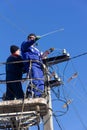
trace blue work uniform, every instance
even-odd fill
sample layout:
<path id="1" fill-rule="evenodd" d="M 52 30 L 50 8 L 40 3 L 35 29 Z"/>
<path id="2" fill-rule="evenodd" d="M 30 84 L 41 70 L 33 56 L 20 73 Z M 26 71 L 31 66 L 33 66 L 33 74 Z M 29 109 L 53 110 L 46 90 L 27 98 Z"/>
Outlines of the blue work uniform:
<path id="1" fill-rule="evenodd" d="M 32 80 L 32 82 L 34 86 L 33 91 L 35 96 L 37 96 L 41 97 L 43 92 L 44 92 L 44 81 L 43 77 L 44 77 L 43 71 L 43 67 L 42 63 L 41 54 L 39 50 L 32 45 L 35 43 L 35 40 L 27 40 L 29 41 L 24 41 L 21 46 L 21 51 L 23 59 L 26 60 L 31 61 L 32 59 L 32 63 L 30 65 L 30 62 L 26 62 L 24 63 L 25 65 L 25 69 L 28 74 L 29 74 L 29 78 L 33 79 Z M 28 86 L 28 90 L 29 89 L 31 90 L 31 86 L 30 89 Z"/>

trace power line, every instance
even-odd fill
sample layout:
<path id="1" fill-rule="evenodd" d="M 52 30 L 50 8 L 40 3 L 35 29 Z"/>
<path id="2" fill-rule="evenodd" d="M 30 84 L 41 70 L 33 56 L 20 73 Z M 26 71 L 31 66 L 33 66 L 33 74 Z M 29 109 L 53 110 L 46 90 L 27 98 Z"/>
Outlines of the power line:
<path id="1" fill-rule="evenodd" d="M 87 52 L 80 54 L 75 56 L 69 59 L 74 59 L 80 57 L 84 55 L 87 55 Z"/>
<path id="2" fill-rule="evenodd" d="M 1 18 L 14 27 L 18 30 L 25 34 L 27 33 L 23 30 L 23 29 L 18 26 L 8 18 L 4 16 L 0 13 L 0 18 Z"/>

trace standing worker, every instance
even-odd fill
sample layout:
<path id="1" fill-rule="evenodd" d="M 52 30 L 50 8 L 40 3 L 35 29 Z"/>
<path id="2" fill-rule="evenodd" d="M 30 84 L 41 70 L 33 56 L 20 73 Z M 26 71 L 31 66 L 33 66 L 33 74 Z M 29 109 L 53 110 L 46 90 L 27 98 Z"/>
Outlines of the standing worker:
<path id="1" fill-rule="evenodd" d="M 30 83 L 28 87 L 26 95 L 28 93 L 30 93 L 32 94 L 32 92 L 34 93 L 34 97 L 41 97 L 43 92 L 44 92 L 44 76 L 43 71 L 43 67 L 42 63 L 43 64 L 40 51 L 35 47 L 35 42 L 41 38 L 39 36 L 38 38 L 35 34 L 31 33 L 32 34 L 29 34 L 26 41 L 24 41 L 21 45 L 21 50 L 22 56 L 24 60 L 29 60 L 29 62 L 25 62 L 24 65 L 25 63 L 25 69 L 27 73 L 28 75 L 29 73 L 29 78 L 32 79 L 32 83 Z M 33 83 L 33 88 L 32 86 Z"/>
<path id="2" fill-rule="evenodd" d="M 14 45 L 12 45 L 11 47 L 10 45 L 10 49 L 11 55 L 7 58 L 6 65 L 6 83 L 7 81 L 6 86 L 6 99 L 4 100 L 11 100 L 18 99 L 22 99 L 24 98 L 24 94 L 22 88 L 21 80 L 22 78 L 23 62 L 19 62 L 22 61 L 22 57 L 20 55 L 20 50 L 18 46 Z M 20 81 L 17 81 L 18 80 Z"/>

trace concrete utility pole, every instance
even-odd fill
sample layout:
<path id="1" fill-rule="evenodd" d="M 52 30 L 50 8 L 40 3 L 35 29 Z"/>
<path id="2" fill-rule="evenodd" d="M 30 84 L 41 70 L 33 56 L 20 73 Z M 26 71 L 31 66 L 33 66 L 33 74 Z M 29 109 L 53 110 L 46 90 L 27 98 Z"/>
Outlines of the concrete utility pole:
<path id="1" fill-rule="evenodd" d="M 46 116 L 45 115 L 43 119 L 44 123 L 44 130 L 54 130 L 53 125 L 52 111 L 52 107 L 51 96 L 51 90 L 50 92 L 51 87 L 49 84 L 47 90 L 48 92 L 47 97 L 48 109 L 49 107 L 48 112 L 48 114 Z M 44 63 L 48 66 L 60 63 L 66 61 L 68 61 L 70 58 L 69 54 L 65 53 L 63 53 L 63 55 L 55 57 L 52 57 L 44 60 Z M 61 85 L 60 81 L 58 85 L 57 83 L 57 86 Z"/>
<path id="2" fill-rule="evenodd" d="M 48 113 L 45 117 L 44 115 L 44 130 L 53 130 L 53 125 L 52 112 L 52 106 L 51 97 L 50 86 L 48 89 L 48 97 L 47 98 L 48 106 L 49 110 L 48 108 Z"/>

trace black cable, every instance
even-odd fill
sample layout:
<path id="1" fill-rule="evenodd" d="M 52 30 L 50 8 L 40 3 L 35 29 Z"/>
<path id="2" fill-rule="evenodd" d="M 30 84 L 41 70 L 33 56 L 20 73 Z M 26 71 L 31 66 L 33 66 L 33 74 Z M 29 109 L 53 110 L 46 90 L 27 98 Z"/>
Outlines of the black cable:
<path id="1" fill-rule="evenodd" d="M 57 118 L 55 114 L 54 112 L 53 114 L 53 110 L 50 108 L 49 108 L 52 112 L 53 116 L 54 116 L 57 123 L 60 129 L 61 130 L 62 130 L 62 127 L 61 127 Z"/>
<path id="2" fill-rule="evenodd" d="M 40 127 L 38 123 L 37 128 L 38 126 L 38 130 L 40 130 Z"/>
<path id="3" fill-rule="evenodd" d="M 83 56 L 83 55 L 87 55 L 87 52 L 80 54 L 71 58 L 70 59 L 70 60 L 73 59 Z"/>
<path id="4" fill-rule="evenodd" d="M 61 116 L 63 115 L 66 114 L 67 110 L 68 112 L 69 107 L 66 101 L 67 100 L 60 99 L 57 94 L 53 89 L 51 89 L 55 95 L 58 99 L 60 101 L 65 103 L 66 104 L 66 108 L 67 108 L 65 112 L 59 111 L 63 114 L 58 115 Z"/>
<path id="5" fill-rule="evenodd" d="M 62 130 L 62 129 L 61 125 L 60 125 L 58 120 L 55 114 L 53 112 L 53 116 L 54 116 L 57 123 L 60 129 L 61 130 Z"/>

